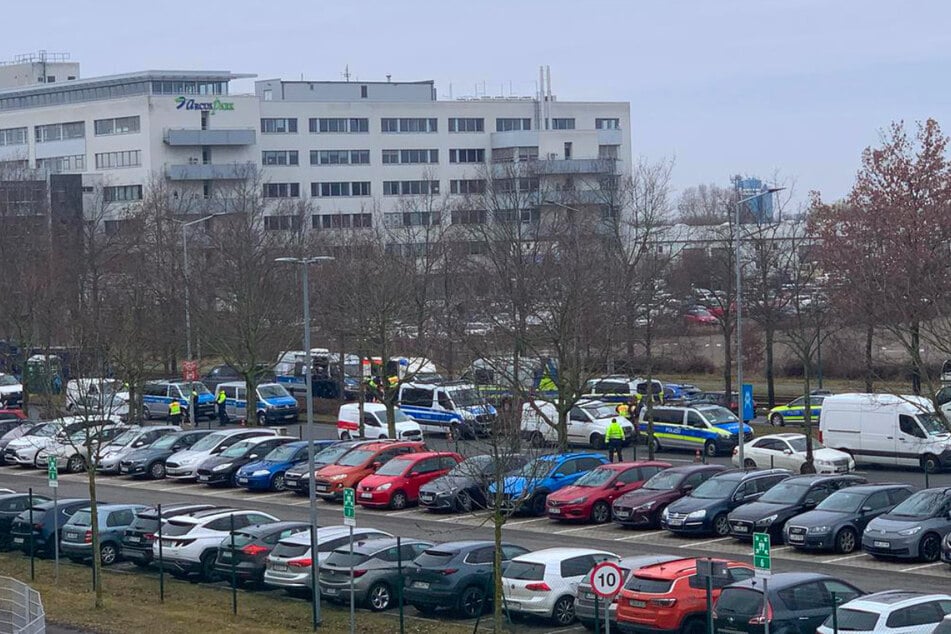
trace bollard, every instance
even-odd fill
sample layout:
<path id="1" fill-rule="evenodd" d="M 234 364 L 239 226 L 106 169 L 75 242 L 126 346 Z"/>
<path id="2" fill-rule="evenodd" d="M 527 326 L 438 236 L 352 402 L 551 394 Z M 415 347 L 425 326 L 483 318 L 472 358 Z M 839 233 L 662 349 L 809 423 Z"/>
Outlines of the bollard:
<path id="1" fill-rule="evenodd" d="M 927 469 L 924 470 L 925 484 L 925 489 L 931 488 L 930 487 L 930 475 Z"/>

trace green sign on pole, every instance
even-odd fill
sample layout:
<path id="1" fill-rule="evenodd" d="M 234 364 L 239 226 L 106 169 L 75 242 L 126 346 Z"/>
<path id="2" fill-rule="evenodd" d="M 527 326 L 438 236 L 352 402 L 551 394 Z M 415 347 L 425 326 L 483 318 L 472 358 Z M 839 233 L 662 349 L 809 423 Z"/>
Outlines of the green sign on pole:
<path id="1" fill-rule="evenodd" d="M 770 538 L 769 533 L 754 533 L 753 538 L 753 561 L 755 570 L 757 576 L 762 577 L 769 576 L 771 571 Z"/>
<path id="2" fill-rule="evenodd" d="M 352 488 L 347 488 L 343 490 L 343 511 L 344 525 L 351 526 L 356 526 L 355 515 L 355 490 Z"/>
<path id="3" fill-rule="evenodd" d="M 56 456 L 48 456 L 47 462 L 48 464 L 48 480 L 50 488 L 58 488 L 58 473 L 56 461 Z"/>

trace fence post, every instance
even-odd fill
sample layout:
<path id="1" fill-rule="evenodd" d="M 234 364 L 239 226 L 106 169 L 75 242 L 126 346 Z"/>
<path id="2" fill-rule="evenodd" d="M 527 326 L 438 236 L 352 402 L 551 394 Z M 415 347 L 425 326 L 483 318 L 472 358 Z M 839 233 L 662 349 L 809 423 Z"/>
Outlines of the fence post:
<path id="1" fill-rule="evenodd" d="M 35 563 L 34 542 L 33 507 L 33 494 L 32 487 L 28 489 L 29 497 L 29 543 L 30 565 L 30 571 L 31 581 L 35 581 Z"/>
<path id="2" fill-rule="evenodd" d="M 401 537 L 397 536 L 396 540 L 397 540 L 398 571 L 397 594 L 399 621 L 399 630 L 400 634 L 404 634 L 404 614 L 403 591 L 404 579 L 402 561 Z"/>
<path id="3" fill-rule="evenodd" d="M 230 532 L 231 566 L 231 578 L 232 600 L 232 607 L 233 615 L 237 615 L 237 589 L 236 570 L 235 545 L 235 536 L 234 515 L 230 514 Z"/>
<path id="4" fill-rule="evenodd" d="M 160 603 L 164 603 L 164 573 L 163 556 L 162 533 L 162 509 L 161 504 L 157 505 L 158 517 L 158 551 L 159 571 L 160 593 Z"/>

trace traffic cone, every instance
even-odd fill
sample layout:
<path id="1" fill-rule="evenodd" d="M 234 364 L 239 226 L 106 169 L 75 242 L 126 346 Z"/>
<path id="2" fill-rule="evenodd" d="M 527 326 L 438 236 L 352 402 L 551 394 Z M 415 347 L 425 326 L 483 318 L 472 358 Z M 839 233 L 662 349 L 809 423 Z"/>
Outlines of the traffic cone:
<path id="1" fill-rule="evenodd" d="M 696 450 L 695 455 L 694 462 L 697 463 L 701 463 L 702 459 L 701 458 L 701 454 L 700 449 Z"/>

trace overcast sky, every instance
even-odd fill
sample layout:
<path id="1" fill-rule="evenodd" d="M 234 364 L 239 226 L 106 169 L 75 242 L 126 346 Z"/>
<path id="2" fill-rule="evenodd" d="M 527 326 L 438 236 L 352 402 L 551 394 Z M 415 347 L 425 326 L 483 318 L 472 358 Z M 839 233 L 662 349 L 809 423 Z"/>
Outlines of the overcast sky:
<path id="1" fill-rule="evenodd" d="M 951 3 L 944 0 L 489 0 L 270 1 L 98 0 L 94 3 L 3 1 L 0 59 L 41 49 L 70 53 L 85 77 L 149 69 L 210 69 L 254 73 L 263 78 L 341 79 L 345 66 L 360 80 L 435 79 L 440 98 L 476 93 L 533 95 L 540 64 L 551 65 L 553 91 L 561 100 L 618 100 L 631 102 L 634 155 L 650 160 L 675 158 L 674 184 L 679 188 L 698 183 L 727 184 L 735 173 L 794 179 L 798 200 L 814 188 L 833 199 L 848 193 L 863 147 L 877 142 L 880 130 L 893 120 L 914 121 L 933 116 L 951 132 L 949 74 Z"/>

